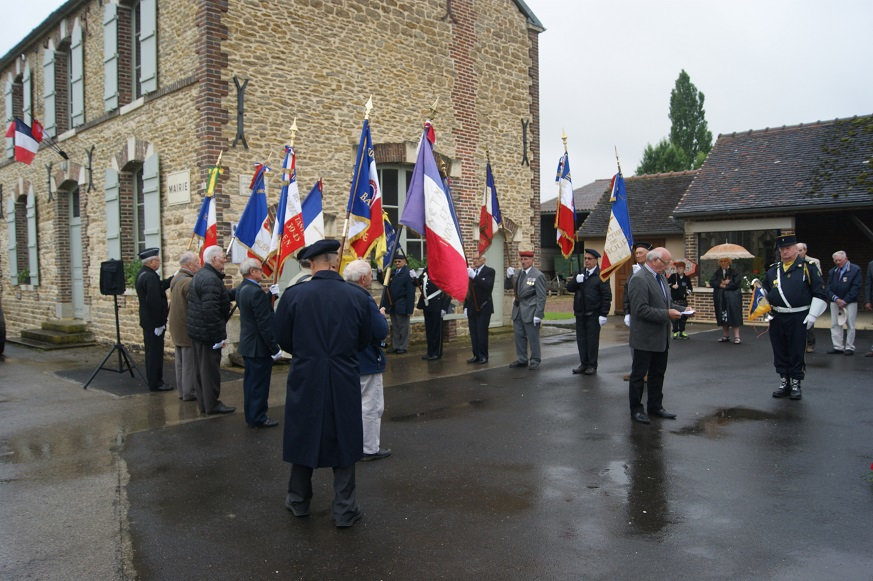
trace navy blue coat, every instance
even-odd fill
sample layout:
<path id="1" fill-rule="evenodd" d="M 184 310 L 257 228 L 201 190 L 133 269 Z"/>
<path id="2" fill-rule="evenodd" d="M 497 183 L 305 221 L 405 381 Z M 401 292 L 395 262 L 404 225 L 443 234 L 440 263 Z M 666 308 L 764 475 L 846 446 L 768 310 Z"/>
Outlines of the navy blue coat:
<path id="1" fill-rule="evenodd" d="M 835 302 L 835 297 L 843 300 L 847 303 L 858 302 L 860 297 L 862 282 L 862 277 L 860 269 L 857 265 L 849 262 L 846 271 L 842 277 L 839 276 L 839 267 L 834 267 L 829 271 L 827 283 L 827 292 L 828 300 Z"/>
<path id="2" fill-rule="evenodd" d="M 388 322 L 380 311 L 375 301 L 367 290 L 356 284 L 349 284 L 354 288 L 359 290 L 369 299 L 370 325 L 371 332 L 370 343 L 358 353 L 360 375 L 369 375 L 383 372 L 386 366 L 386 360 L 381 347 L 382 341 L 387 337 L 389 330 Z"/>
<path id="3" fill-rule="evenodd" d="M 310 467 L 348 467 L 363 456 L 363 431 L 358 352 L 371 343 L 370 298 L 342 280 L 336 272 L 323 270 L 315 273 L 308 282 L 290 287 L 283 293 L 275 316 L 274 333 L 279 345 L 292 355 L 286 390 L 283 459 L 288 462 Z"/>
<path id="4" fill-rule="evenodd" d="M 409 269 L 406 265 L 400 269 L 392 272 L 388 285 L 383 294 L 381 302 L 381 306 L 386 308 L 386 312 L 390 314 L 403 315 L 410 315 L 413 313 L 415 304 L 415 286 Z"/>
<path id="5" fill-rule="evenodd" d="M 265 357 L 273 355 L 279 352 L 279 347 L 275 340 L 273 331 L 274 323 L 274 315 L 268 294 L 264 292 L 260 285 L 248 279 L 244 279 L 236 294 L 240 315 L 240 338 L 238 350 L 243 357 Z"/>

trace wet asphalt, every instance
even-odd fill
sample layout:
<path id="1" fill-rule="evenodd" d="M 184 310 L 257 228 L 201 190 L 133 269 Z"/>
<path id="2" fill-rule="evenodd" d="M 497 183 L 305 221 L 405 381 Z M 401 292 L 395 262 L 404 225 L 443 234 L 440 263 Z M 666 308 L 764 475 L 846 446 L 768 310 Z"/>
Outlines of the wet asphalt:
<path id="1" fill-rule="evenodd" d="M 357 495 L 365 517 L 351 529 L 338 530 L 330 519 L 331 472 L 316 470 L 311 517 L 295 519 L 283 506 L 290 466 L 281 461 L 282 429 L 247 429 L 242 418 L 242 382 L 231 374 L 222 386 L 222 400 L 241 409 L 234 415 L 199 417 L 194 403 L 179 401 L 174 392 L 150 394 L 136 387 L 120 397 L 105 386 L 133 380 L 104 370 L 89 390 L 55 372 L 90 371 L 103 358 L 105 348 L 43 353 L 9 345 L 0 369 L 0 579 L 635 579 L 871 579 L 873 484 L 867 480 L 873 458 L 873 359 L 860 356 L 873 341 L 872 331 L 859 332 L 857 357 L 827 355 L 826 331 L 819 331 L 818 353 L 808 355 L 802 402 L 770 398 L 776 384 L 768 338 L 761 328 L 743 327 L 743 345 L 715 343 L 720 333 L 710 325 L 689 325 L 691 340 L 672 343 L 663 404 L 680 417 L 643 426 L 629 421 L 626 374 L 630 364 L 626 329 L 612 317 L 605 330 L 597 376 L 574 376 L 569 371 L 578 364 L 573 333 L 553 328 L 544 340 L 544 362 L 538 371 L 508 369 L 514 355 L 509 334 L 493 336 L 489 365 L 466 365 L 470 353 L 464 339 L 448 345 L 442 361 L 422 362 L 417 351 L 389 358 L 381 443 L 394 451 L 390 458 L 357 466 Z M 274 369 L 270 415 L 282 421 L 286 365 Z"/>

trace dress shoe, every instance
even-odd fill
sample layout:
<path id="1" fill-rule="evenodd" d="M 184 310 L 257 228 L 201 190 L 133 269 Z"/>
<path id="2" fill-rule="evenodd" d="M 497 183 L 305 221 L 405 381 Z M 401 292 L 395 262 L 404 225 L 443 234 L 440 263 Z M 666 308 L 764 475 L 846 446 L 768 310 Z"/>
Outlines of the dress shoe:
<path id="1" fill-rule="evenodd" d="M 279 422 L 268 417 L 264 421 L 260 423 L 253 426 L 255 428 L 268 428 L 278 426 Z"/>
<path id="2" fill-rule="evenodd" d="M 853 356 L 854 354 L 854 350 L 846 350 L 844 354 L 847 356 Z"/>
<path id="3" fill-rule="evenodd" d="M 648 415 L 656 416 L 665 419 L 676 419 L 676 414 L 669 412 L 663 408 L 656 410 L 649 410 Z"/>
<path id="4" fill-rule="evenodd" d="M 586 375 L 592 375 L 596 374 L 596 369 L 592 367 L 586 367 L 583 373 Z"/>
<path id="5" fill-rule="evenodd" d="M 540 365 L 540 361 L 537 361 L 533 360 L 529 362 L 528 367 L 529 370 L 536 370 L 538 369 Z"/>
<path id="6" fill-rule="evenodd" d="M 391 456 L 392 452 L 390 449 L 383 449 L 381 448 L 375 453 L 367 454 L 366 452 L 361 459 L 362 462 L 371 461 L 383 459 Z"/>
<path id="7" fill-rule="evenodd" d="M 422 358 L 420 359 L 425 360 L 431 361 L 439 359 L 441 357 L 438 355 L 424 355 L 420 357 Z"/>
<path id="8" fill-rule="evenodd" d="M 572 373 L 575 374 L 582 374 L 585 370 L 585 368 L 581 365 L 577 367 L 573 369 L 572 368 Z"/>
<path id="9" fill-rule="evenodd" d="M 304 506 L 296 507 L 292 503 L 290 495 L 287 495 L 285 502 L 286 509 L 290 511 L 295 517 L 307 517 L 310 515 L 308 503 L 304 508 Z"/>
<path id="10" fill-rule="evenodd" d="M 349 520 L 340 522 L 336 522 L 336 528 L 347 528 L 351 527 L 362 518 L 362 514 L 359 509 Z"/>
<path id="11" fill-rule="evenodd" d="M 873 350 L 871 350 L 871 351 L 865 354 L 865 357 L 873 357 Z"/>
<path id="12" fill-rule="evenodd" d="M 163 391 L 169 391 L 175 389 L 170 385 L 169 385 L 165 383 L 161 385 L 153 388 L 150 388 L 150 391 L 162 392 Z"/>
<path id="13" fill-rule="evenodd" d="M 478 363 L 480 358 L 476 356 L 474 356 L 467 360 L 465 362 L 469 364 Z"/>
<path id="14" fill-rule="evenodd" d="M 399 354 L 403 354 L 407 353 L 407 350 L 405 349 L 396 349 L 395 348 L 394 353 Z"/>
<path id="15" fill-rule="evenodd" d="M 218 403 L 212 410 L 208 412 L 208 415 L 222 414 L 226 414 L 231 413 L 235 411 L 235 407 L 231 406 L 227 406 L 222 403 Z"/>
<path id="16" fill-rule="evenodd" d="M 639 411 L 631 414 L 632 420 L 638 423 L 646 424 L 650 424 L 650 420 L 648 416 L 643 412 Z"/>
<path id="17" fill-rule="evenodd" d="M 186 397 L 181 397 L 180 399 L 183 401 L 196 401 L 196 396 L 190 396 Z"/>
<path id="18" fill-rule="evenodd" d="M 827 351 L 827 354 L 843 354 L 843 350 L 837 349 L 834 349 Z"/>
<path id="19" fill-rule="evenodd" d="M 527 361 L 516 360 L 509 364 L 510 369 L 511 368 L 520 368 L 529 366 Z"/>
<path id="20" fill-rule="evenodd" d="M 482 357 L 484 358 L 479 358 L 477 362 L 475 363 L 480 364 L 484 364 L 488 363 L 488 358 L 486 357 Z"/>

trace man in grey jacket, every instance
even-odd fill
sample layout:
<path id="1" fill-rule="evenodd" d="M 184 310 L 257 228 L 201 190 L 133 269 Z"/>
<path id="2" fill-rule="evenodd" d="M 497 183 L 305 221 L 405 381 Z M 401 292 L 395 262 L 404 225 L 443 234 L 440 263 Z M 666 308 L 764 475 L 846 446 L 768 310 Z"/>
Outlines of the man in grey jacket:
<path id="1" fill-rule="evenodd" d="M 507 272 L 508 286 L 514 290 L 515 296 L 512 309 L 512 316 L 515 346 L 517 358 L 509 367 L 527 367 L 531 370 L 537 370 L 541 361 L 540 338 L 540 327 L 544 314 L 546 299 L 546 287 L 544 274 L 533 266 L 534 251 L 519 251 L 521 269 L 517 272 L 510 266 Z M 530 356 L 528 359 L 528 345 L 530 349 Z"/>
<path id="2" fill-rule="evenodd" d="M 637 423 L 650 424 L 649 415 L 675 420 L 676 415 L 664 409 L 662 392 L 673 320 L 679 319 L 682 315 L 672 302 L 668 283 L 663 274 L 672 261 L 671 255 L 666 248 L 659 247 L 647 252 L 646 263 L 632 277 L 628 286 L 631 321 L 630 328 L 630 345 L 633 350 L 633 362 L 629 385 L 629 398 L 631 418 Z M 648 385 L 647 416 L 642 404 L 642 393 Z"/>

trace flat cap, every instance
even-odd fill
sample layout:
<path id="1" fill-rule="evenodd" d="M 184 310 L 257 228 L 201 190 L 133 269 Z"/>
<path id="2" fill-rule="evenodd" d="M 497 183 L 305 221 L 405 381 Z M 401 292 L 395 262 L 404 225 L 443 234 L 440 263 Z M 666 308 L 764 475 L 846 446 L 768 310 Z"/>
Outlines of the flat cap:
<path id="1" fill-rule="evenodd" d="M 337 240 L 329 239 L 322 239 L 304 248 L 298 256 L 299 259 L 311 260 L 314 258 L 323 254 L 332 253 L 337 253 L 341 243 Z"/>

